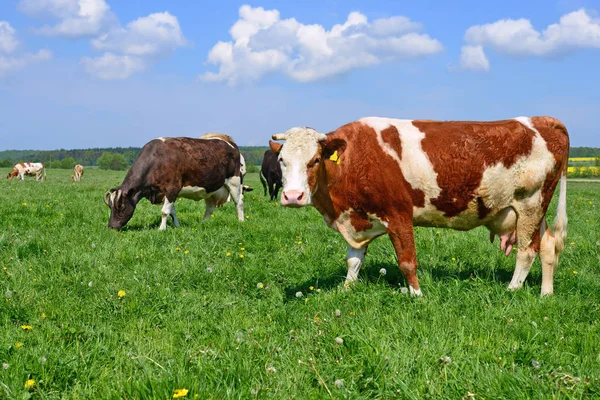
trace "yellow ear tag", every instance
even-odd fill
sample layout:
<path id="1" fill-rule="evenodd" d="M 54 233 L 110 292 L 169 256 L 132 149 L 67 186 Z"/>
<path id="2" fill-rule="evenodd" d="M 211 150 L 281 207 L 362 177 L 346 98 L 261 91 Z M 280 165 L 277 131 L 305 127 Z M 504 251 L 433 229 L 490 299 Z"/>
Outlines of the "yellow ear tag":
<path id="1" fill-rule="evenodd" d="M 340 159 L 338 155 L 337 150 L 330 156 L 330 160 L 334 161 L 336 164 L 340 164 Z"/>

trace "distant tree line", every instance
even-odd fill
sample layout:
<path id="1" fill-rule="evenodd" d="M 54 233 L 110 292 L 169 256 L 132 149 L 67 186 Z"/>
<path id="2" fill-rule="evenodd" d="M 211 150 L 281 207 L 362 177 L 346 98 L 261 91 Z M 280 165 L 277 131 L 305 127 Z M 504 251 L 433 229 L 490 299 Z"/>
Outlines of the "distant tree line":
<path id="1" fill-rule="evenodd" d="M 124 170 L 131 166 L 139 154 L 141 148 L 134 147 L 122 148 L 107 148 L 64 150 L 65 149 L 47 151 L 23 150 L 12 150 L 0 151 L 0 167 L 11 167 L 20 162 L 42 162 L 50 169 L 71 169 L 77 164 L 81 164 L 85 166 L 97 166 L 101 169 L 120 170 Z M 263 155 L 267 147 L 239 147 L 246 161 L 248 172 L 256 172 L 259 166 L 262 162 Z"/>

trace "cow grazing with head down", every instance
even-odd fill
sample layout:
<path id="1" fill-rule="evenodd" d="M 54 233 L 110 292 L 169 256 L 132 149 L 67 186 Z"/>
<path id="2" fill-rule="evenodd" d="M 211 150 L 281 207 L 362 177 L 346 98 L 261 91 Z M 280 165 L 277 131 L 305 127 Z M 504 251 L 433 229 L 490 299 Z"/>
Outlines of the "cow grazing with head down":
<path id="1" fill-rule="evenodd" d="M 278 154 L 283 173 L 282 205 L 293 207 L 312 205 L 322 214 L 328 226 L 342 234 L 348 244 L 347 261 L 347 284 L 357 279 L 368 246 L 376 237 L 388 233 L 394 246 L 400 269 L 407 280 L 412 294 L 420 295 L 421 291 L 416 273 L 417 263 L 413 226 L 422 226 L 469 230 L 479 226 L 488 227 L 492 242 L 496 235 L 500 237 L 501 247 L 508 255 L 514 244 L 518 246 L 515 269 L 509 289 L 513 290 L 522 287 L 537 253 L 542 263 L 542 295 L 553 294 L 553 275 L 566 239 L 566 177 L 569 147 L 567 128 L 559 121 L 549 117 L 520 117 L 514 119 L 489 122 L 444 122 L 379 118 L 367 118 L 345 125 L 326 135 L 309 128 L 293 128 L 283 134 L 273 135 L 273 139 L 286 141 L 270 145 Z M 557 214 L 550 230 L 544 216 L 559 180 L 560 186 Z M 329 159 L 336 151 L 339 159 Z"/>
<path id="2" fill-rule="evenodd" d="M 271 201 L 276 198 L 280 189 L 283 185 L 282 180 L 282 174 L 281 167 L 277 158 L 277 154 L 271 150 L 267 150 L 264 154 L 260 172 L 259 175 L 264 191 L 264 195 L 267 196 L 267 185 Z M 269 140 L 270 146 L 273 146 L 270 141 Z"/>
<path id="3" fill-rule="evenodd" d="M 11 172 L 7 175 L 7 179 L 11 179 L 17 176 L 19 180 L 24 180 L 25 176 L 35 176 L 37 181 L 46 180 L 46 174 L 45 167 L 43 163 L 20 163 L 16 164 Z"/>
<path id="4" fill-rule="evenodd" d="M 76 164 L 74 168 L 74 172 L 72 176 L 72 180 L 75 181 L 80 181 L 84 171 L 83 168 L 83 166 L 79 164 Z"/>
<path id="5" fill-rule="evenodd" d="M 178 197 L 188 198 L 197 201 L 207 198 L 205 219 L 209 217 L 216 206 L 225 202 L 230 194 L 236 206 L 239 221 L 244 221 L 243 204 L 242 181 L 240 169 L 240 153 L 234 141 L 228 135 L 210 134 L 198 139 L 184 137 L 155 139 L 145 144 L 121 185 L 106 192 L 104 197 L 105 203 L 112 209 L 108 227 L 116 229 L 120 229 L 131 219 L 137 204 L 142 198 L 146 198 L 153 204 L 163 203 L 160 230 L 166 229 L 167 219 L 170 214 L 175 226 L 179 226 L 175 211 L 174 204 Z"/>

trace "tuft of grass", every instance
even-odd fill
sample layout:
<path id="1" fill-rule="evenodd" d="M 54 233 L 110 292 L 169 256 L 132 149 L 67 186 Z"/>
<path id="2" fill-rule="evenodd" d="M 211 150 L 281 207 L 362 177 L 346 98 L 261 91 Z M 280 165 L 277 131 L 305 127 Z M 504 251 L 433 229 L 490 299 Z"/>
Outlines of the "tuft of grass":
<path id="1" fill-rule="evenodd" d="M 411 298 L 401 290 L 406 284 L 399 271 L 390 241 L 385 236 L 372 243 L 358 284 L 344 290 L 346 244 L 340 236 L 327 228 L 316 209 L 286 209 L 263 197 L 257 174 L 249 174 L 246 180 L 256 191 L 246 194 L 246 221 L 239 224 L 231 202 L 216 210 L 212 219 L 202 222 L 204 203 L 181 199 L 175 204 L 182 227 L 159 232 L 160 208 L 142 200 L 127 227 L 119 233 L 107 228 L 109 210 L 102 201 L 104 191 L 121 183 L 124 173 L 89 169 L 79 184 L 70 181 L 70 171 L 49 170 L 47 182 L 0 180 L 0 365 L 0 398 L 173 398 L 176 389 L 187 389 L 186 398 L 405 398 L 409 399 L 472 398 L 600 398 L 600 296 L 600 212 L 597 183 L 570 183 L 568 196 L 569 240 L 555 277 L 555 296 L 540 299 L 541 269 L 537 260 L 523 289 L 514 293 L 505 290 L 514 270 L 515 257 L 504 257 L 482 228 L 467 232 L 416 228 L 416 239 L 423 298 Z M 549 214 L 552 220 L 556 205 L 554 201 Z"/>

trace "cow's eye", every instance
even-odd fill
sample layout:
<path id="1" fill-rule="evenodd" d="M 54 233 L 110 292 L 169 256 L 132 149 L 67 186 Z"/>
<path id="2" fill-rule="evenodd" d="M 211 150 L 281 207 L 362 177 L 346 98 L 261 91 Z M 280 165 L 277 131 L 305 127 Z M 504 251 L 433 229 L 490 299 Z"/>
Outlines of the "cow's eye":
<path id="1" fill-rule="evenodd" d="M 320 161 L 320 159 L 318 156 L 311 164 L 310 166 L 313 167 L 317 165 Z"/>

